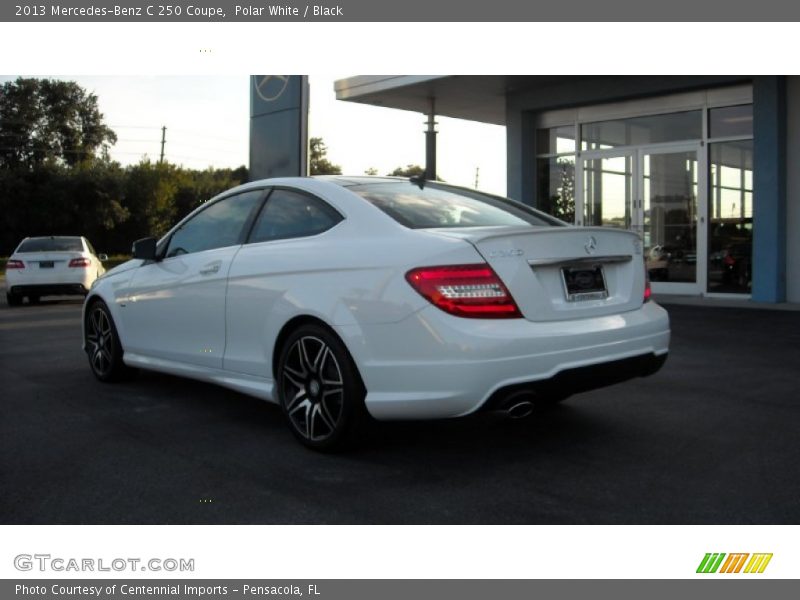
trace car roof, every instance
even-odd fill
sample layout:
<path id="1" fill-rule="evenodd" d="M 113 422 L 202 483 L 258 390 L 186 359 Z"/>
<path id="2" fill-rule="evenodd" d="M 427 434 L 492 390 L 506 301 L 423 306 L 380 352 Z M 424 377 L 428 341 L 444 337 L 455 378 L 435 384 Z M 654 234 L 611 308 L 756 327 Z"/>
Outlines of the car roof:
<path id="1" fill-rule="evenodd" d="M 268 186 L 275 186 L 296 184 L 306 181 L 313 180 L 337 184 L 342 187 L 349 187 L 369 184 L 384 183 L 409 182 L 409 177 L 379 176 L 361 176 L 357 175 L 353 176 L 339 175 L 317 175 L 315 176 L 294 176 L 267 178 L 251 181 L 224 192 L 224 196 L 233 191 L 241 191 Z"/>
<path id="2" fill-rule="evenodd" d="M 408 181 L 408 178 L 388 176 L 354 176 L 332 175 L 323 175 L 321 176 L 314 176 L 315 179 L 332 182 L 344 187 L 348 187 L 368 184 L 383 183 L 389 183 L 401 181 Z"/>
<path id="3" fill-rule="evenodd" d="M 52 235 L 50 236 L 39 236 L 27 237 L 22 240 L 32 240 L 53 239 L 70 239 L 68 240 L 82 239 L 84 236 L 66 235 Z"/>
<path id="4" fill-rule="evenodd" d="M 320 175 L 315 176 L 292 176 L 265 178 L 248 182 L 222 192 L 211 198 L 210 201 L 218 200 L 230 195 L 260 189 L 267 187 L 296 186 L 302 189 L 309 189 L 307 185 L 316 182 L 323 184 L 332 184 L 340 188 L 347 188 L 370 184 L 410 182 L 411 178 L 405 177 L 381 176 L 368 176 Z"/>

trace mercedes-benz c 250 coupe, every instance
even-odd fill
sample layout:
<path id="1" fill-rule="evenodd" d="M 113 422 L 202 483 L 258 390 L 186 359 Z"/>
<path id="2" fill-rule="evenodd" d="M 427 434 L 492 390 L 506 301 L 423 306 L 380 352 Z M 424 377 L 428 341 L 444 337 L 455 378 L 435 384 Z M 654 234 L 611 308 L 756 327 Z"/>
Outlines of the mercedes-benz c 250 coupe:
<path id="1" fill-rule="evenodd" d="M 119 381 L 130 368 L 150 369 L 212 382 L 279 404 L 294 435 L 305 445 L 322 450 L 337 449 L 354 440 L 369 420 L 449 418 L 486 410 L 504 410 L 517 416 L 580 392 L 656 372 L 666 360 L 670 333 L 667 313 L 651 300 L 640 237 L 624 230 L 570 226 L 519 202 L 423 179 L 336 177 L 265 179 L 237 187 L 201 205 L 159 240 L 148 238 L 134 242 L 134 258 L 103 275 L 91 289 L 84 306 L 84 344 L 92 371 L 100 381 Z"/>

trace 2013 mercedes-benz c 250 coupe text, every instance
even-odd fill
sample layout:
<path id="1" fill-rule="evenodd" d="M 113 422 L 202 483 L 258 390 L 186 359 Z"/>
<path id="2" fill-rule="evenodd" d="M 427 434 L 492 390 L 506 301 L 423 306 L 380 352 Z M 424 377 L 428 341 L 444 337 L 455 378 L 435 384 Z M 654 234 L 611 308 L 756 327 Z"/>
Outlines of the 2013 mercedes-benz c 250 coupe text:
<path id="1" fill-rule="evenodd" d="M 280 404 L 293 434 L 305 445 L 322 450 L 336 449 L 353 440 L 370 416 L 379 419 L 424 419 L 456 417 L 491 408 L 523 415 L 532 405 L 558 402 L 571 394 L 656 372 L 666 360 L 670 333 L 667 313 L 651 300 L 640 237 L 629 231 L 571 226 L 518 202 L 436 182 L 412 178 L 338 177 L 264 179 L 232 189 L 203 204 L 158 241 L 149 237 L 134 243 L 134 258 L 103 275 L 91 289 L 84 306 L 84 345 L 93 372 L 101 381 L 117 381 L 133 366 L 209 381 Z"/>

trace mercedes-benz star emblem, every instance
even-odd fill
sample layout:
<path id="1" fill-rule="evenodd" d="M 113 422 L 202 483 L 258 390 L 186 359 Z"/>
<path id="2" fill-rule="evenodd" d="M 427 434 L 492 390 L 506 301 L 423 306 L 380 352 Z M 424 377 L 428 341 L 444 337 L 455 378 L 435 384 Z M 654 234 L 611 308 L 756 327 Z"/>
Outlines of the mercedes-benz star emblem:
<path id="1" fill-rule="evenodd" d="M 597 242 L 594 236 L 589 236 L 587 243 L 583 246 L 587 254 L 593 254 L 597 246 Z"/>
<path id="2" fill-rule="evenodd" d="M 259 97 L 268 102 L 272 102 L 281 96 L 286 89 L 289 81 L 289 76 L 285 75 L 257 75 L 253 77 L 255 89 Z"/>

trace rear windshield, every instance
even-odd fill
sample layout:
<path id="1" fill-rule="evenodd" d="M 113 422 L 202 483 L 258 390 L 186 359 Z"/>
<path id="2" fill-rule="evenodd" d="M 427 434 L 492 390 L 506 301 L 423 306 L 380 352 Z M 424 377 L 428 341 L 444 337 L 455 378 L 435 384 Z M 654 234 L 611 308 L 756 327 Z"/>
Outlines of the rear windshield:
<path id="1" fill-rule="evenodd" d="M 422 190 L 415 182 L 399 182 L 367 184 L 347 187 L 403 225 L 412 229 L 499 226 L 553 226 L 564 225 L 560 221 L 515 201 L 470 190 L 428 182 Z"/>
<path id="2" fill-rule="evenodd" d="M 80 238 L 62 237 L 54 238 L 34 238 L 24 241 L 16 251 L 21 253 L 63 251 L 80 252 L 84 251 Z"/>

